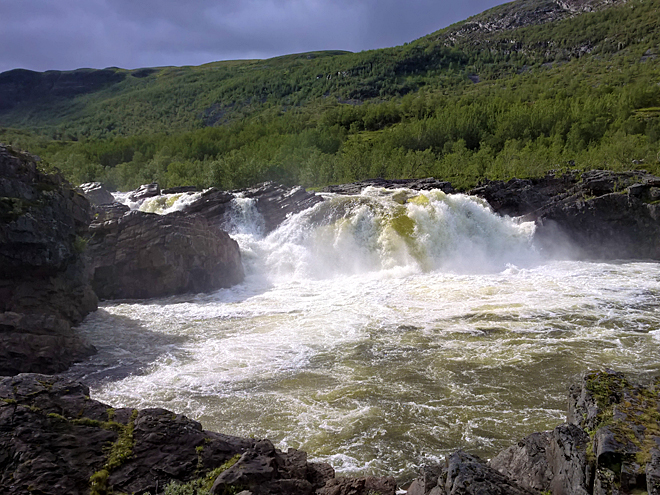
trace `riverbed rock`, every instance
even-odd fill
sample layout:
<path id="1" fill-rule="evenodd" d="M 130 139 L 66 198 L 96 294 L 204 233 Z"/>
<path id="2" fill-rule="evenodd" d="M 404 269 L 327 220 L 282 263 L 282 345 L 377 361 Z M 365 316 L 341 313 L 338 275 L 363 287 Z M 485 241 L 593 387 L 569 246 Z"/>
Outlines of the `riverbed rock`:
<path id="1" fill-rule="evenodd" d="M 129 408 L 114 409 L 89 397 L 89 389 L 83 384 L 56 376 L 22 374 L 15 377 L 0 380 L 0 492 L 9 495 L 29 493 L 47 493 L 57 495 L 96 493 L 161 493 L 169 483 L 188 484 L 188 488 L 214 488 L 214 493 L 237 492 L 247 488 L 253 495 L 313 494 L 334 477 L 334 470 L 328 464 L 307 462 L 306 453 L 292 449 L 283 452 L 273 447 L 271 441 L 241 438 L 203 430 L 200 424 L 181 415 L 159 408 L 138 410 Z"/>
<path id="2" fill-rule="evenodd" d="M 202 215 L 191 215 L 180 212 L 162 215 L 137 211 L 128 211 L 119 216 L 120 211 L 109 209 L 102 211 L 90 226 L 91 239 L 88 245 L 88 254 L 94 270 L 93 288 L 101 299 L 138 299 L 168 296 L 176 294 L 205 292 L 235 285 L 243 280 L 244 274 L 238 245 L 226 232 L 211 224 Z"/>
<path id="3" fill-rule="evenodd" d="M 0 145 L 0 375 L 12 375 L 22 372 L 40 372 L 53 373 L 65 370 L 74 362 L 95 353 L 95 349 L 85 341 L 71 328 L 97 307 L 97 300 L 90 283 L 91 274 L 83 255 L 86 245 L 87 227 L 91 218 L 90 203 L 59 175 L 45 174 L 38 169 L 36 158 Z"/>

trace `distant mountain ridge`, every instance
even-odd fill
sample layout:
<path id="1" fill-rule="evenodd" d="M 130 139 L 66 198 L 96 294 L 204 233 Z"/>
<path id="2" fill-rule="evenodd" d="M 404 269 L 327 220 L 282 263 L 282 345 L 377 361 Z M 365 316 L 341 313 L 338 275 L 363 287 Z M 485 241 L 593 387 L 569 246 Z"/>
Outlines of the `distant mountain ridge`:
<path id="1" fill-rule="evenodd" d="M 583 14 L 626 4 L 625 0 L 518 0 L 494 8 L 401 47 L 350 54 L 346 52 L 318 52 L 280 57 L 268 60 L 219 62 L 197 67 L 174 67 L 125 70 L 116 68 L 37 72 L 20 69 L 0 73 L 0 125 L 41 130 L 62 127 L 54 136 L 90 137 L 172 129 L 182 130 L 229 122 L 251 114 L 269 99 L 278 103 L 299 105 L 319 97 L 335 96 L 341 101 L 362 101 L 405 94 L 421 87 L 415 76 L 447 67 L 469 66 L 475 57 L 465 51 L 483 50 L 506 55 L 513 51 L 530 50 L 521 40 L 505 37 L 517 30 L 557 22 Z M 546 58 L 553 59 L 552 46 L 556 41 L 548 39 L 536 44 L 537 49 L 545 49 Z M 569 56 L 577 56 L 592 49 L 591 44 L 578 43 Z M 118 111 L 137 114 L 137 125 L 111 113 Z M 283 75 L 294 80 L 276 86 Z M 73 134 L 65 129 L 73 127 L 82 127 Z M 173 97 L 175 102 L 161 101 Z M 346 79 L 359 80 L 347 84 Z"/>

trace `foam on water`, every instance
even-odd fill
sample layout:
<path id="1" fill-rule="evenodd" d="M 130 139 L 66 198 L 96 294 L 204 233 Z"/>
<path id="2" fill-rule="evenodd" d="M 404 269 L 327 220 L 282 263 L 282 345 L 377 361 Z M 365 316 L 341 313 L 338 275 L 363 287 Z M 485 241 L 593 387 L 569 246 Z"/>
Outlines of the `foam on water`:
<path id="1" fill-rule="evenodd" d="M 270 437 L 281 447 L 303 448 L 312 458 L 330 461 L 341 473 L 389 473 L 409 481 L 420 465 L 458 447 L 488 457 L 529 433 L 553 427 L 564 420 L 566 388 L 575 375 L 589 368 L 610 367 L 634 374 L 660 369 L 660 266 L 655 263 L 595 263 L 542 260 L 530 242 L 534 226 L 494 215 L 480 199 L 435 192 L 369 190 L 357 197 L 335 196 L 293 217 L 267 236 L 252 200 L 237 198 L 228 222 L 241 247 L 247 276 L 243 285 L 209 294 L 135 302 L 106 303 L 80 327 L 101 352 L 89 362 L 74 367 L 70 374 L 90 381 L 95 398 L 117 406 L 164 407 L 200 420 L 205 428 L 243 436 Z"/>

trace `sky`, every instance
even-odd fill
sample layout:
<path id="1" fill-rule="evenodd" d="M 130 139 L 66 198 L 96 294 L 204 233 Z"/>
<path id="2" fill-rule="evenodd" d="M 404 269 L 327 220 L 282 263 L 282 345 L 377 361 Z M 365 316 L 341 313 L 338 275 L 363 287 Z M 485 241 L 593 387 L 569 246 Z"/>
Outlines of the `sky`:
<path id="1" fill-rule="evenodd" d="M 17 67 L 36 71 L 115 67 L 130 69 L 143 67 L 197 65 L 220 60 L 267 58 L 287 54 L 321 50 L 340 50 L 357 51 L 401 45 L 504 2 L 499 0 L 196 0 L 0 0 L 0 73 Z"/>

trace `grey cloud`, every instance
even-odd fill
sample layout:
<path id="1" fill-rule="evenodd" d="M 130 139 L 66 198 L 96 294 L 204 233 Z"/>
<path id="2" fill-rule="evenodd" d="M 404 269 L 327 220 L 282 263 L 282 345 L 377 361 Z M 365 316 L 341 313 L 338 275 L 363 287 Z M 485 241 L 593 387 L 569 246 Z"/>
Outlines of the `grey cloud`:
<path id="1" fill-rule="evenodd" d="M 265 58 L 283 54 L 314 50 L 341 49 L 354 51 L 398 45 L 415 39 L 502 2 L 498 0 L 449 1 L 415 0 L 404 2 L 393 0 L 250 0 L 246 1 L 228 0 L 77 0 L 0 0 L 0 17 L 4 25 L 0 32 L 0 72 L 19 67 L 37 70 L 116 66 L 128 68 L 168 65 L 195 65 L 218 60 L 242 58 Z"/>

